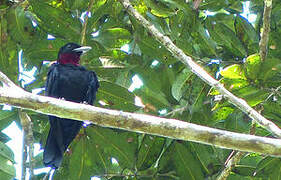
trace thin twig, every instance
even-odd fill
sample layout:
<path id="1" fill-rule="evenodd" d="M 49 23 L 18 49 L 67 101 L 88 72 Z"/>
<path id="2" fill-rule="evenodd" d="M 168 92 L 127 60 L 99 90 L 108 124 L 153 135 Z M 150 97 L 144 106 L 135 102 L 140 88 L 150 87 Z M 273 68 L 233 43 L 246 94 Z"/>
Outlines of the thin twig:
<path id="1" fill-rule="evenodd" d="M 265 102 L 269 100 L 273 95 L 278 94 L 279 89 L 280 91 L 281 86 L 278 87 L 272 91 L 272 93 L 263 101 Z"/>
<path id="2" fill-rule="evenodd" d="M 86 31 L 88 22 L 88 17 L 89 13 L 93 6 L 94 2 L 94 0 L 91 0 L 89 3 L 88 9 L 85 15 L 85 17 L 82 30 L 81 35 L 81 39 L 80 43 L 82 46 L 85 42 Z"/>
<path id="3" fill-rule="evenodd" d="M 276 125 L 272 122 L 268 120 L 251 107 L 247 103 L 244 99 L 239 98 L 234 95 L 223 86 L 220 82 L 215 79 L 206 71 L 196 63 L 180 49 L 173 43 L 171 39 L 160 32 L 153 24 L 148 21 L 139 13 L 135 10 L 128 0 L 119 0 L 130 15 L 132 16 L 146 28 L 154 37 L 157 40 L 167 48 L 172 54 L 172 55 L 178 59 L 184 64 L 191 69 L 191 71 L 208 84 L 216 89 L 226 98 L 233 104 L 244 112 L 253 119 L 257 121 L 258 123 L 276 136 L 281 137 L 281 129 Z"/>
<path id="4" fill-rule="evenodd" d="M 232 170 L 240 161 L 247 153 L 239 151 L 232 151 L 228 158 L 227 159 L 225 163 L 225 167 L 217 179 L 218 180 L 226 180 L 227 178 L 230 174 Z M 253 135 L 255 134 L 256 129 L 256 125 L 255 121 L 252 121 L 252 125 L 250 130 L 250 134 Z"/>
<path id="5" fill-rule="evenodd" d="M 264 4 L 263 21 L 263 25 L 261 39 L 259 44 L 260 50 L 259 55 L 260 53 L 261 60 L 264 61 L 266 57 L 267 53 L 268 44 L 270 28 L 270 21 L 272 6 L 272 0 L 264 0 Z"/>
<path id="6" fill-rule="evenodd" d="M 219 180 L 226 180 L 229 175 L 230 174 L 233 167 L 235 167 L 236 164 L 239 163 L 239 162 L 241 159 L 246 153 L 242 152 L 237 152 L 228 162 L 225 168 L 218 178 L 216 179 Z"/>
<path id="7" fill-rule="evenodd" d="M 0 82 L 4 83 L 7 87 L 12 88 L 19 87 L 15 85 L 5 74 L 0 71 Z"/>
<path id="8" fill-rule="evenodd" d="M 28 153 L 29 161 L 28 165 L 30 177 L 31 180 L 34 176 L 34 168 L 33 161 L 34 163 L 33 154 L 34 150 L 33 145 L 34 147 L 33 138 L 33 130 L 32 132 L 33 125 L 31 120 L 29 116 L 25 112 L 19 111 L 19 114 L 23 130 L 24 144 L 24 152 L 23 152 L 25 156 L 27 156 L 27 150 L 28 148 Z M 25 158 L 23 161 L 25 168 L 25 172 L 26 170 L 26 159 L 28 158 Z"/>
<path id="9" fill-rule="evenodd" d="M 23 133 L 23 145 L 22 149 L 23 147 L 22 158 L 22 166 L 21 164 L 22 169 L 21 180 L 25 180 L 26 175 L 26 171 L 27 167 L 26 168 L 27 153 L 27 149 L 24 138 L 24 131 Z"/>

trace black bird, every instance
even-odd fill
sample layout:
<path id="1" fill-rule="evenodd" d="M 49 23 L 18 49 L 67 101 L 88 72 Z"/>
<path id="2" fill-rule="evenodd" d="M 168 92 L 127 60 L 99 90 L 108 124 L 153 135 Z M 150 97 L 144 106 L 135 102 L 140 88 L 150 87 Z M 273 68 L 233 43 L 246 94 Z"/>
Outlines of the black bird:
<path id="1" fill-rule="evenodd" d="M 60 48 L 58 55 L 58 59 L 56 63 L 52 64 L 50 68 L 47 76 L 46 87 L 46 95 L 52 97 L 66 99 L 64 100 L 80 103 L 85 102 L 92 105 L 95 99 L 97 91 L 99 87 L 99 83 L 95 72 L 86 70 L 85 67 L 79 65 L 80 56 L 92 48 L 85 46 L 83 47 L 77 44 L 73 43 L 69 43 L 64 46 Z M 84 122 L 74 120 L 66 119 L 59 118 L 54 116 L 49 116 L 50 128 L 43 154 L 43 161 L 45 166 L 50 167 L 57 169 L 61 164 L 63 157 L 63 155 L 69 145 L 73 140 L 78 133 Z"/>

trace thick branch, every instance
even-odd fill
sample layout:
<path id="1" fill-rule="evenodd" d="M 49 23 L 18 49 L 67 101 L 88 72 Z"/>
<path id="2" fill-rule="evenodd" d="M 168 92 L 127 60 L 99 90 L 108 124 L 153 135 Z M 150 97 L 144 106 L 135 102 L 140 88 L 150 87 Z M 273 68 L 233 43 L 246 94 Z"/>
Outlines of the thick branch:
<path id="1" fill-rule="evenodd" d="M 281 156 L 281 140 L 277 139 L 256 136 L 230 132 L 207 127 L 181 121 L 174 119 L 167 119 L 148 115 L 138 114 L 100 108 L 84 104 L 70 102 L 58 99 L 32 94 L 21 89 L 21 90 L 16 93 L 9 91 L 0 91 L 0 104 L 8 104 L 17 107 L 34 111 L 40 113 L 57 116 L 63 118 L 68 118 L 83 121 L 89 121 L 97 125 L 107 127 L 117 128 L 135 132 L 144 133 L 188 141 L 199 142 L 205 144 L 214 145 L 222 148 L 233 149 L 241 151 L 254 152 L 272 155 L 273 156 Z"/>
<path id="2" fill-rule="evenodd" d="M 200 78 L 211 86 L 215 88 L 226 98 L 233 104 L 247 114 L 258 123 L 265 128 L 277 136 L 281 138 L 281 131 L 279 127 L 272 122 L 268 120 L 248 105 L 245 100 L 242 99 L 235 96 L 230 92 L 218 81 L 208 74 L 205 70 L 192 60 L 192 58 L 188 56 L 172 42 L 170 38 L 161 33 L 157 29 L 154 25 L 149 22 L 135 10 L 128 0 L 119 0 L 126 9 L 130 15 L 131 15 L 138 21 L 161 43 L 172 53 L 172 55 L 178 59 L 188 67 L 190 68 L 193 73 L 194 73 Z"/>
<path id="3" fill-rule="evenodd" d="M 264 4 L 263 21 L 263 25 L 261 39 L 259 44 L 260 50 L 260 54 L 261 60 L 265 60 L 267 53 L 268 42 L 269 38 L 270 26 L 270 21 L 272 6 L 272 0 L 264 0 Z"/>

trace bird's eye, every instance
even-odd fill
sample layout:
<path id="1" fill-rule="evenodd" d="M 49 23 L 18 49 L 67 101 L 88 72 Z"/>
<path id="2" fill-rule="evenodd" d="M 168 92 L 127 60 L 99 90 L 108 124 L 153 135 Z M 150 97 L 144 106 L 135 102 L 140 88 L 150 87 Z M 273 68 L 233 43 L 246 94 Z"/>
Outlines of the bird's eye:
<path id="1" fill-rule="evenodd" d="M 68 43 L 67 48 L 71 48 L 71 44 L 69 44 Z"/>

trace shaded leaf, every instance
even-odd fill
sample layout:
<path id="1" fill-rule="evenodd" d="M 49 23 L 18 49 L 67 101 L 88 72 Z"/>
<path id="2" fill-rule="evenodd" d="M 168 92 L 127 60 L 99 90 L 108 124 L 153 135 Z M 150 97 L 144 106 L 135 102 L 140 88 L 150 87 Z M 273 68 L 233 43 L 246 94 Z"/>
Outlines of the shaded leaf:
<path id="1" fill-rule="evenodd" d="M 138 109 L 138 108 L 135 104 L 135 95 L 132 93 L 128 91 L 129 90 L 125 88 L 116 84 L 105 81 L 100 81 L 100 87 L 98 91 L 97 97 L 97 101 L 100 100 L 106 103 L 108 107 L 115 109 L 127 109 L 127 111 L 134 111 Z"/>

